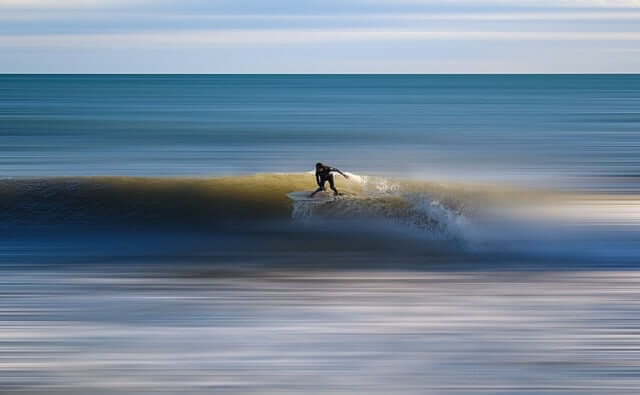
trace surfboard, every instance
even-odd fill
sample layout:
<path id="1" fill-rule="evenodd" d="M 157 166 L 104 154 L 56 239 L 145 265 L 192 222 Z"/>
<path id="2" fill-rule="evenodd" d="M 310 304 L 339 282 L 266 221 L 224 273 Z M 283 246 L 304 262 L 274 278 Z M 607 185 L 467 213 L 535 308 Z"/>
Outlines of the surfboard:
<path id="1" fill-rule="evenodd" d="M 334 195 L 323 191 L 317 193 L 312 197 L 310 196 L 313 191 L 297 191 L 286 194 L 289 198 L 295 201 L 316 202 L 318 203 L 330 201 L 334 200 Z"/>

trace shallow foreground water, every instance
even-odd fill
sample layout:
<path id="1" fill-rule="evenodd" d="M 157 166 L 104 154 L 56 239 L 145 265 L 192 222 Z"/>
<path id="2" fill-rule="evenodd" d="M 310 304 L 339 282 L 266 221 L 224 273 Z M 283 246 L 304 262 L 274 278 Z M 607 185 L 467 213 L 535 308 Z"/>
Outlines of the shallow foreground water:
<path id="1" fill-rule="evenodd" d="M 166 266 L 121 270 L 43 270 L 2 272 L 0 386 L 3 394 L 158 393 L 381 393 L 483 394 L 504 393 L 636 393 L 640 385 L 640 273 L 635 271 L 521 272 L 309 271 L 214 270 L 194 267 L 177 272 Z"/>

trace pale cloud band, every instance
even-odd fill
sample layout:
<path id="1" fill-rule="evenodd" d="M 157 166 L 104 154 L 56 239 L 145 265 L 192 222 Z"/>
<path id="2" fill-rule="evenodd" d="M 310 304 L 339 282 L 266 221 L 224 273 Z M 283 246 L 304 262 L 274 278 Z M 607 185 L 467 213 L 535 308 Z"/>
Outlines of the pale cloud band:
<path id="1" fill-rule="evenodd" d="M 504 6 L 513 7 L 578 8 L 633 8 L 640 7 L 640 0 L 352 0 L 344 2 L 365 5 L 388 5 L 407 4 L 419 6 L 441 5 L 450 6 Z M 43 9 L 53 9 L 60 8 L 64 9 L 79 8 L 101 8 L 142 5 L 174 4 L 176 5 L 194 3 L 198 1 L 180 0 L 54 0 L 0 0 L 0 8 Z"/>
<path id="2" fill-rule="evenodd" d="M 421 13 L 374 13 L 333 15 L 329 14 L 315 14 L 311 15 L 297 14 L 235 14 L 231 15 L 223 14 L 163 13 L 127 13 L 126 18 L 130 19 L 141 18 L 154 18 L 159 21 L 174 21 L 178 20 L 193 21 L 270 21 L 274 22 L 309 21 L 321 21 L 346 22 L 364 20 L 372 22 L 397 21 L 524 21 L 587 21 L 640 20 L 640 8 L 639 10 L 613 11 L 581 11 L 547 12 L 533 11 L 511 12 Z M 65 20 L 71 18 L 66 11 L 49 11 L 45 13 L 28 11 L 19 13 L 6 12 L 0 15 L 0 20 L 10 21 L 31 20 Z M 110 15 L 89 13 L 77 11 L 73 17 L 98 20 L 114 16 Z M 123 14 L 118 16 L 123 19 Z"/>
<path id="3" fill-rule="evenodd" d="M 304 2 L 293 0 L 0 0 L 0 72 L 145 72 L 149 70 L 165 72 L 282 72 L 332 71 L 450 72 L 455 65 L 457 71 L 507 71 L 640 72 L 640 0 L 325 0 Z"/>
<path id="4" fill-rule="evenodd" d="M 108 8 L 125 6 L 139 4 L 151 3 L 150 1 L 138 0 L 0 0 L 0 9 L 53 9 L 96 8 Z"/>
<path id="5" fill-rule="evenodd" d="M 541 7 L 550 8 L 554 7 L 559 8 L 569 7 L 582 8 L 594 7 L 601 8 L 629 8 L 640 7 L 640 0 L 362 0 L 372 4 L 398 4 L 431 5 L 435 4 L 440 5 L 453 5 L 496 6 L 523 7 Z"/>
<path id="6" fill-rule="evenodd" d="M 61 34 L 39 35 L 0 36 L 0 47 L 93 47 L 97 46 L 112 47 L 161 47 L 178 45 L 184 47 L 252 45 L 271 44 L 295 44 L 367 41 L 410 41 L 433 40 L 502 40 L 581 41 L 603 40 L 608 41 L 640 41 L 640 32 L 507 32 L 485 31 L 378 31 L 356 30 L 212 30 L 210 31 L 190 31 L 99 34 Z"/>

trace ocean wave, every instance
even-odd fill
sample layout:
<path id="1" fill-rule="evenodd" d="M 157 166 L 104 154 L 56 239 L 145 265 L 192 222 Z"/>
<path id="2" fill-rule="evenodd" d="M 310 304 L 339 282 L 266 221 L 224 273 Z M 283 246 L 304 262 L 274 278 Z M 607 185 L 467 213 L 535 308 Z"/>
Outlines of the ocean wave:
<path id="1" fill-rule="evenodd" d="M 170 224 L 179 223 L 204 225 L 236 220 L 256 220 L 289 216 L 289 202 L 285 194 L 291 188 L 295 188 L 290 177 L 282 175 L 255 176 L 249 177 L 233 177 L 209 179 L 202 178 L 92 177 L 0 180 L 0 219 L 5 223 L 34 224 L 107 223 L 150 224 L 165 223 Z"/>
<path id="2" fill-rule="evenodd" d="M 382 240 L 399 237 L 419 243 L 424 240 L 455 241 L 454 249 L 463 244 L 465 251 L 486 252 L 522 252 L 538 254 L 579 254 L 597 257 L 611 257 L 613 253 L 634 259 L 640 252 L 636 246 L 640 233 L 637 198 L 631 197 L 592 196 L 535 190 L 513 189 L 489 185 L 446 184 L 350 174 L 348 179 L 337 178 L 337 186 L 344 196 L 293 200 L 287 195 L 293 192 L 309 194 L 314 185 L 313 175 L 307 173 L 269 174 L 213 178 L 83 177 L 72 177 L 0 180 L 0 229 L 4 235 L 30 235 L 33 228 L 70 231 L 111 227 L 132 230 L 223 230 L 226 238 L 237 232 L 257 232 L 267 243 L 277 243 L 279 230 L 270 225 L 292 225 L 284 232 L 301 231 L 313 239 L 337 232 L 346 237 Z"/>
<path id="3" fill-rule="evenodd" d="M 397 181 L 348 173 L 349 179 L 337 180 L 338 186 L 345 196 L 318 204 L 314 202 L 293 202 L 286 194 L 296 191 L 310 191 L 314 185 L 313 176 L 306 173 L 278 174 L 270 173 L 247 176 L 207 178 L 94 177 L 68 177 L 25 179 L 6 179 L 0 181 L 0 219 L 5 225 L 30 224 L 129 224 L 180 224 L 206 226 L 225 223 L 280 219 L 307 220 L 336 219 L 349 220 L 380 219 L 432 232 L 446 233 L 463 220 L 462 206 L 451 196 L 444 196 L 442 192 L 423 183 L 421 188 Z"/>

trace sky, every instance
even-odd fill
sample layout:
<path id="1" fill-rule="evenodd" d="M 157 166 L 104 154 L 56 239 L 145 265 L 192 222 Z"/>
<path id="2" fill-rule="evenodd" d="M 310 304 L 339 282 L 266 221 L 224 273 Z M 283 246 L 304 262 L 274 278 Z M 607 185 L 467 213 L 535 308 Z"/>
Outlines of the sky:
<path id="1" fill-rule="evenodd" d="M 640 72 L 640 0 L 210 0 L 0 0 L 0 73 L 636 73 Z"/>

